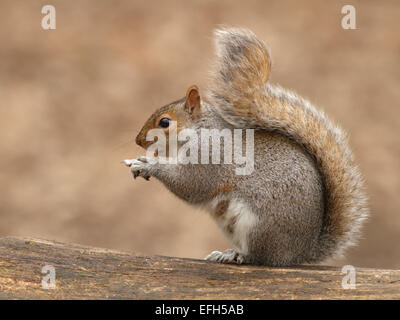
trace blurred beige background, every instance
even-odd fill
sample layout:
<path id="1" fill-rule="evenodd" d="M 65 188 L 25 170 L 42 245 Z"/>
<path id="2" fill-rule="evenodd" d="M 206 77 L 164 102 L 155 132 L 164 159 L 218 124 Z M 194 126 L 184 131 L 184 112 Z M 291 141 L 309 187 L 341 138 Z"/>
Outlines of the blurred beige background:
<path id="1" fill-rule="evenodd" d="M 400 91 L 400 7 L 398 1 L 350 1 L 357 9 L 357 30 L 342 30 L 341 25 L 341 8 L 347 1 L 125 1 L 32 1 L 0 0 L 0 236 L 30 236 L 124 250 L 140 253 L 202 258 L 213 249 L 226 249 L 229 245 L 206 213 L 193 209 L 173 196 L 157 181 L 133 180 L 128 170 L 119 163 L 122 159 L 136 157 L 142 153 L 134 144 L 133 139 L 147 118 L 157 107 L 183 96 L 189 85 L 196 84 L 204 89 L 207 83 L 207 70 L 213 55 L 212 30 L 220 24 L 248 27 L 271 46 L 273 59 L 272 81 L 295 90 L 323 109 L 350 133 L 351 143 L 368 185 L 372 214 L 359 247 L 350 250 L 345 260 L 333 262 L 337 264 L 349 263 L 358 266 L 400 268 Z M 49 3 L 56 7 L 57 30 L 46 31 L 41 28 L 41 7 Z"/>

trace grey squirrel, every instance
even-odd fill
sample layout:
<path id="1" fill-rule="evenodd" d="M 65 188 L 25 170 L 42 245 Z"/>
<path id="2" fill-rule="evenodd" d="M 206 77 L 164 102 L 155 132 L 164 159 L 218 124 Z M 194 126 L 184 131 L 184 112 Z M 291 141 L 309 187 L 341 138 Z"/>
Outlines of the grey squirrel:
<path id="1" fill-rule="evenodd" d="M 204 128 L 254 129 L 254 171 L 248 175 L 235 175 L 234 164 L 170 164 L 152 163 L 145 157 L 125 161 L 134 176 L 155 177 L 177 196 L 191 204 L 206 208 L 222 230 L 236 247 L 222 252 L 214 251 L 205 259 L 222 263 L 255 264 L 282 266 L 320 262 L 329 257 L 340 257 L 347 247 L 355 244 L 359 237 L 362 223 L 368 216 L 367 197 L 365 193 L 363 179 L 354 161 L 345 133 L 309 102 L 290 91 L 268 82 L 271 66 L 270 55 L 265 44 L 249 30 L 238 28 L 222 28 L 215 31 L 216 59 L 209 90 L 201 98 L 198 87 L 193 86 L 188 89 L 185 98 L 169 104 L 156 111 L 147 121 L 136 138 L 136 143 L 146 149 L 152 144 L 145 138 L 150 129 L 161 128 L 168 137 L 170 121 L 176 121 L 178 131 L 188 127 L 197 130 Z"/>

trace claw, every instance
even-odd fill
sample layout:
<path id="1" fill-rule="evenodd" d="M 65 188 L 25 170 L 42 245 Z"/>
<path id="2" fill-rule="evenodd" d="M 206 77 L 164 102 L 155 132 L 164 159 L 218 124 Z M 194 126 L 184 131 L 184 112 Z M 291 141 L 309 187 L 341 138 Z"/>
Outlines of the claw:
<path id="1" fill-rule="evenodd" d="M 132 163 L 130 160 L 124 160 L 120 162 L 120 163 L 124 164 L 129 167 L 131 167 Z"/>

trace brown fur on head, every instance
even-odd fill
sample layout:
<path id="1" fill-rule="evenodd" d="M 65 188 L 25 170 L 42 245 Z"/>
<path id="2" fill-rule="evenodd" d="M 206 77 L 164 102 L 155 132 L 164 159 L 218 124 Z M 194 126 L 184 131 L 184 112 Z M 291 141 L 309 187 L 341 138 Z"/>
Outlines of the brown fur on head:
<path id="1" fill-rule="evenodd" d="M 181 130 L 189 127 L 191 122 L 195 120 L 199 116 L 201 108 L 201 101 L 198 87 L 194 85 L 189 87 L 186 93 L 186 97 L 171 103 L 160 108 L 152 114 L 140 131 L 136 138 L 136 144 L 146 149 L 154 142 L 152 141 L 147 141 L 146 138 L 148 132 L 153 129 L 163 129 L 166 135 L 167 149 L 168 151 L 169 143 L 169 136 L 170 130 L 175 130 L 170 125 L 166 126 L 168 122 L 176 121 L 177 125 L 176 129 L 178 135 Z"/>

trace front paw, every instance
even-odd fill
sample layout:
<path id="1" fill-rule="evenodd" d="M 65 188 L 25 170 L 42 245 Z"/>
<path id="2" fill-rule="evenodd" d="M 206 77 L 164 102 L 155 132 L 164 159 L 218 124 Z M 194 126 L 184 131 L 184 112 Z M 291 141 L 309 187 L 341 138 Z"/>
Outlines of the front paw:
<path id="1" fill-rule="evenodd" d="M 149 180 L 151 175 L 150 170 L 152 166 L 145 157 L 140 157 L 136 159 L 134 159 L 124 160 L 123 162 L 126 166 L 130 167 L 130 170 L 135 180 L 137 176 L 140 176 L 144 178 L 144 179 Z"/>

